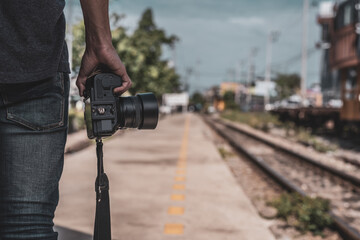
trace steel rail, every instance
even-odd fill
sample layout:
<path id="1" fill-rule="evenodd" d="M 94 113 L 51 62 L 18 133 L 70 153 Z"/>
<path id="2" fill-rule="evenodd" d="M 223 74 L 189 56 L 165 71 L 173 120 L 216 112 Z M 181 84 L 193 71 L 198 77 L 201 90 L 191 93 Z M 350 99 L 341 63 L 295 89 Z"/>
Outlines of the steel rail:
<path id="1" fill-rule="evenodd" d="M 244 155 L 257 165 L 261 169 L 272 178 L 288 191 L 296 192 L 303 196 L 308 196 L 305 192 L 275 170 L 263 160 L 263 159 L 252 154 L 214 125 L 209 118 L 204 117 L 205 122 L 230 144 L 236 150 Z M 339 217 L 331 211 L 329 213 L 333 220 L 336 228 L 343 237 L 348 240 L 360 240 L 360 234 L 357 230 L 352 227 L 341 218 Z M 233 130 L 234 127 L 230 127 L 226 124 L 220 121 L 216 121 L 230 129 Z M 241 133 L 243 131 L 236 131 Z M 243 133 L 248 136 L 250 135 Z"/>
<path id="2" fill-rule="evenodd" d="M 309 157 L 305 155 L 287 148 L 278 144 L 262 138 L 260 137 L 238 128 L 232 124 L 223 121 L 219 119 L 214 120 L 220 123 L 230 129 L 250 137 L 267 145 L 278 150 L 301 159 L 308 163 L 313 165 L 334 175 L 340 178 L 349 182 L 357 187 L 360 187 L 360 178 L 350 175 L 342 171 L 326 165 Z"/>

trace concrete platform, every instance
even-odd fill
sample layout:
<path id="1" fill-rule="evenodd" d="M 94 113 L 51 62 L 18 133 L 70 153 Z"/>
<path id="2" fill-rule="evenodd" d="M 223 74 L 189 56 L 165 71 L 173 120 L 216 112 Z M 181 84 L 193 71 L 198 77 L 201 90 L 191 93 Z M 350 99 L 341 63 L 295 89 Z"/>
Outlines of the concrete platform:
<path id="1" fill-rule="evenodd" d="M 110 179 L 110 185 L 113 239 L 136 240 L 151 240 L 170 239 L 193 240 L 237 240 L 242 239 L 257 240 L 273 240 L 273 236 L 237 183 L 226 165 L 222 160 L 212 141 L 212 135 L 209 129 L 197 115 L 185 114 L 168 117 L 161 121 L 157 130 L 153 131 L 141 131 L 129 130 L 124 134 L 109 139 L 104 142 L 104 151 L 105 169 Z M 95 145 L 82 151 L 66 156 L 65 165 L 61 186 L 60 204 L 56 213 L 55 222 L 57 226 L 63 227 L 60 232 L 60 239 L 87 239 L 92 234 L 95 208 L 95 200 L 94 183 L 96 175 L 96 166 Z M 64 233 L 71 234 L 84 234 L 79 237 L 64 237 Z"/>

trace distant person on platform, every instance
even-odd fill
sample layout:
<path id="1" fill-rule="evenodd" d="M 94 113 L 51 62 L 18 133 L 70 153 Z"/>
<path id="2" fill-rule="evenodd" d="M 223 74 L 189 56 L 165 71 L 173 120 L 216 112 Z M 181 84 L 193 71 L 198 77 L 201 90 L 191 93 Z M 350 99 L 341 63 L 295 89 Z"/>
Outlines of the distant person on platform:
<path id="1" fill-rule="evenodd" d="M 58 184 L 62 173 L 64 158 L 64 149 L 67 135 L 68 113 L 69 79 L 69 69 L 67 48 L 65 42 L 65 23 L 64 12 L 65 0 L 0 0 L 0 7 L 0 240 L 56 240 L 58 234 L 53 231 L 53 222 L 54 214 L 59 198 Z M 84 90 L 87 78 L 98 65 L 105 65 L 114 73 L 121 76 L 124 80 L 123 85 L 115 90 L 118 94 L 130 89 L 131 82 L 125 68 L 112 45 L 108 11 L 108 0 L 81 0 L 86 30 L 86 47 L 77 81 L 77 85 L 81 96 Z"/>

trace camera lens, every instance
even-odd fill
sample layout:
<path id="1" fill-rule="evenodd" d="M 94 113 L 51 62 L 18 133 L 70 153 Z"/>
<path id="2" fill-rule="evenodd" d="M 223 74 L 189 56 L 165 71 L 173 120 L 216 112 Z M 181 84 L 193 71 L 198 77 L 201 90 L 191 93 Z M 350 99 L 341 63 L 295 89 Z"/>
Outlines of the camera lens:
<path id="1" fill-rule="evenodd" d="M 150 93 L 143 93 L 145 94 L 141 94 L 135 95 L 141 100 L 143 113 L 142 123 L 139 129 L 155 129 L 157 125 L 158 121 L 159 112 L 158 107 L 158 103 L 156 98 L 154 94 Z"/>
<path id="2" fill-rule="evenodd" d="M 145 93 L 141 94 L 137 94 L 136 96 L 128 97 L 120 97 L 119 112 L 120 127 L 123 128 L 153 129 L 155 129 L 157 125 L 158 121 L 158 104 L 155 95 L 151 93 Z"/>

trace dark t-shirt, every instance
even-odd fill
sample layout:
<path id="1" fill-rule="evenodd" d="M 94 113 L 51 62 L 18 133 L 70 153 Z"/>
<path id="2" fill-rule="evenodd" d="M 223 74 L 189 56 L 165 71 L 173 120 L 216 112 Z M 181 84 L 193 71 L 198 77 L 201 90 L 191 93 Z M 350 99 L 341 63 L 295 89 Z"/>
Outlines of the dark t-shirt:
<path id="1" fill-rule="evenodd" d="M 65 39 L 65 18 L 63 12 L 65 4 L 65 0 L 0 0 L 0 83 L 17 83 L 30 82 L 42 80 L 55 75 L 57 71 L 64 72 L 69 72 L 68 55 Z"/>

